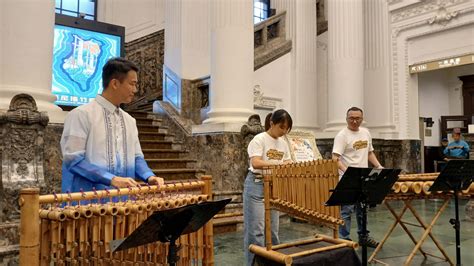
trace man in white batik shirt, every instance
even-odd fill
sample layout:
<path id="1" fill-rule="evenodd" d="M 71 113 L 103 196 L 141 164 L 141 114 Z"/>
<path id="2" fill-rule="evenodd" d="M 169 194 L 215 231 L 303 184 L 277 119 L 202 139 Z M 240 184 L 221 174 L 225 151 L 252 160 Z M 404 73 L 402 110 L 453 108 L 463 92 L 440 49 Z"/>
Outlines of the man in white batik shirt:
<path id="1" fill-rule="evenodd" d="M 102 77 L 104 89 L 102 95 L 97 95 L 96 99 L 90 103 L 76 108 L 67 115 L 61 140 L 61 147 L 63 156 L 62 177 L 62 192 L 90 191 L 94 189 L 99 190 L 114 187 L 119 188 L 137 186 L 136 178 L 151 184 L 164 184 L 164 179 L 155 176 L 148 166 L 141 151 L 135 119 L 120 108 L 120 104 L 131 102 L 136 91 L 138 67 L 131 62 L 122 58 L 115 58 L 108 61 L 103 69 Z"/>

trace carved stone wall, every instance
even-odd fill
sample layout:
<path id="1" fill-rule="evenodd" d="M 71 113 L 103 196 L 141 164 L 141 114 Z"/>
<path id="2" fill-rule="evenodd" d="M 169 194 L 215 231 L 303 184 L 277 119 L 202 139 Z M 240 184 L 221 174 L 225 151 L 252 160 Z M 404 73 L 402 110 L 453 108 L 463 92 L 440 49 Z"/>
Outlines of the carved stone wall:
<path id="1" fill-rule="evenodd" d="M 38 112 L 35 100 L 28 94 L 17 94 L 11 101 L 10 108 L 5 112 L 0 112 L 0 158 L 1 162 L 0 197 L 0 265 L 18 265 L 19 221 L 19 214 L 18 197 L 20 189 L 26 187 L 39 187 L 42 193 L 60 190 L 61 164 L 59 141 L 62 131 L 63 125 L 48 125 L 48 115 L 44 112 Z"/>
<path id="2" fill-rule="evenodd" d="M 126 106 L 126 109 L 131 110 L 140 110 L 142 106 L 151 105 L 154 100 L 162 100 L 162 85 L 163 75 L 164 53 L 164 30 L 159 31 L 125 44 L 125 48 L 126 58 L 134 62 L 139 66 L 140 70 L 138 78 L 139 82 L 138 87 L 138 92 L 132 102 Z"/>
<path id="3" fill-rule="evenodd" d="M 2 204 L 0 214 L 0 221 L 12 220 L 18 217 L 18 208 L 15 200 L 18 195 L 18 189 L 26 185 L 31 185 L 38 186 L 44 182 L 43 149 L 44 151 L 44 130 L 49 120 L 46 112 L 38 112 L 35 100 L 30 95 L 24 94 L 17 94 L 11 101 L 10 106 L 7 112 L 0 113 L 0 143 L 2 172 L 0 200 Z"/>

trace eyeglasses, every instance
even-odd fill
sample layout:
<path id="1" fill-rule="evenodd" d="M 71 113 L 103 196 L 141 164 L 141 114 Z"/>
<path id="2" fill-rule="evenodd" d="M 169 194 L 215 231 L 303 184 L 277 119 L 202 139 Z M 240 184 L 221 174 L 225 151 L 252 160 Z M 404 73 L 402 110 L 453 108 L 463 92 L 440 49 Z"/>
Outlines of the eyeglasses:
<path id="1" fill-rule="evenodd" d="M 347 117 L 347 120 L 354 122 L 360 122 L 364 119 L 361 117 Z"/>

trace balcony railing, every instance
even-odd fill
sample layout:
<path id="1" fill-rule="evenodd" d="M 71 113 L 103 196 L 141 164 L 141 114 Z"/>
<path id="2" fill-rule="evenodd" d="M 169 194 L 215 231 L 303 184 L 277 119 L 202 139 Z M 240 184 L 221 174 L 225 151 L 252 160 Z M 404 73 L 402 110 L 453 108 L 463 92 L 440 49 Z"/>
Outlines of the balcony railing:
<path id="1" fill-rule="evenodd" d="M 283 11 L 259 23 L 254 26 L 254 35 L 255 61 L 254 68 L 255 70 L 267 64 L 285 54 L 291 51 L 291 40 L 286 40 L 286 33 L 285 29 L 286 21 L 286 11 Z"/>

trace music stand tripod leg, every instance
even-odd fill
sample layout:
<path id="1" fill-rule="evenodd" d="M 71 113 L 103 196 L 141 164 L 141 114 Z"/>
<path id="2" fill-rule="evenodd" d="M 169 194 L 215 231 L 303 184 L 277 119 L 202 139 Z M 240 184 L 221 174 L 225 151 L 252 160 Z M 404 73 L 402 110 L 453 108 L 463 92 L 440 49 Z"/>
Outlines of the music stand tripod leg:
<path id="1" fill-rule="evenodd" d="M 454 195 L 455 201 L 455 219 L 450 219 L 450 224 L 452 224 L 454 229 L 455 229 L 456 245 L 456 265 L 461 265 L 461 258 L 460 239 L 460 225 L 459 214 L 458 195 L 458 191 L 455 191 Z"/>
<path id="2" fill-rule="evenodd" d="M 176 264 L 179 260 L 178 251 L 179 253 L 179 248 L 176 244 L 176 239 L 171 239 L 169 243 L 168 250 L 168 254 L 167 258 L 168 264 L 170 266 L 176 266 Z"/>

